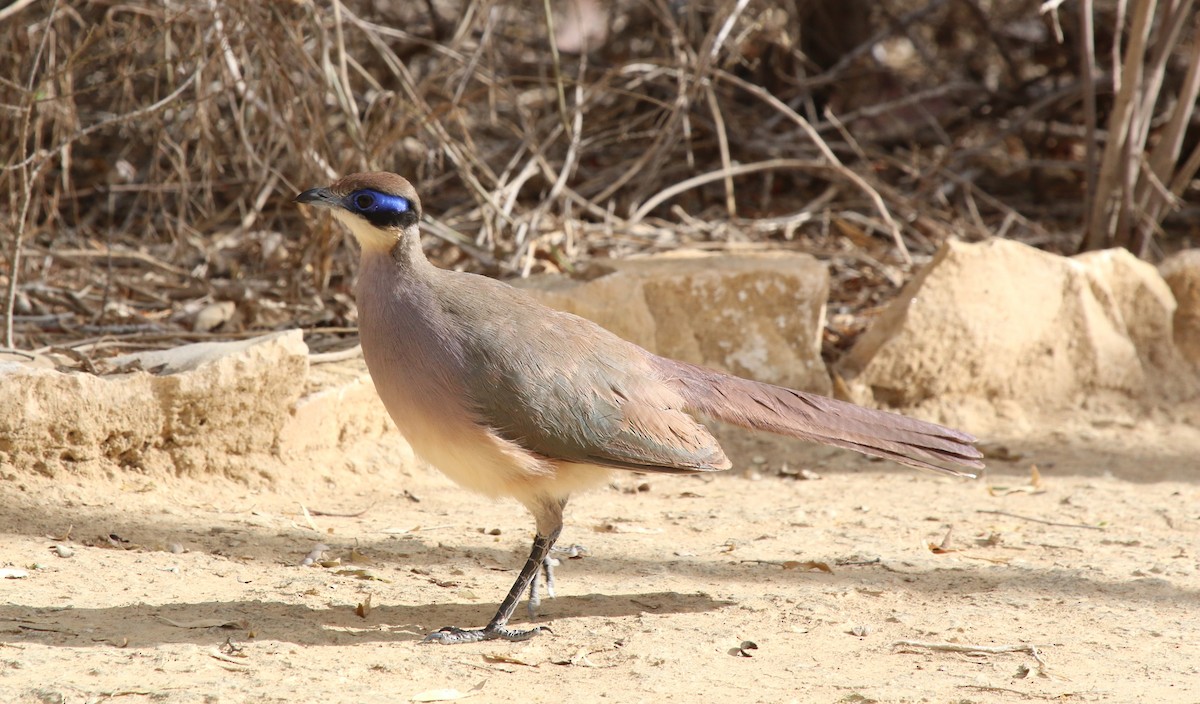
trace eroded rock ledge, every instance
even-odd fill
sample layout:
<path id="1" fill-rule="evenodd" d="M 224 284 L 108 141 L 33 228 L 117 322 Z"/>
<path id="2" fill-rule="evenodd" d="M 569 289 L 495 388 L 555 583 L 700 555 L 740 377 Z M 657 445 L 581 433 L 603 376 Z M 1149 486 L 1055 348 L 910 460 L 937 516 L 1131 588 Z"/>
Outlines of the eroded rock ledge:
<path id="1" fill-rule="evenodd" d="M 1183 253 L 1157 269 L 1118 249 L 1064 259 L 1007 240 L 976 244 L 948 243 L 867 331 L 837 370 L 858 402 L 894 408 L 963 426 L 977 433 L 1033 427 L 1045 413 L 1144 412 L 1200 398 L 1200 252 Z M 34 363 L 0 360 L 0 466 L 4 472 L 220 474 L 249 481 L 270 481 L 290 463 L 327 463 L 331 473 L 349 446 L 395 434 L 360 359 L 312 366 L 300 330 L 236 342 L 193 345 L 115 360 L 125 371 L 104 376 L 62 372 Z M 588 317 L 655 352 L 776 383 L 828 394 L 831 381 L 818 353 L 829 280 L 824 265 L 806 255 L 778 253 L 745 255 L 680 254 L 597 264 L 586 280 L 540 279 L 520 284 L 549 305 Z M 412 463 L 412 453 L 402 447 L 395 462 Z"/>

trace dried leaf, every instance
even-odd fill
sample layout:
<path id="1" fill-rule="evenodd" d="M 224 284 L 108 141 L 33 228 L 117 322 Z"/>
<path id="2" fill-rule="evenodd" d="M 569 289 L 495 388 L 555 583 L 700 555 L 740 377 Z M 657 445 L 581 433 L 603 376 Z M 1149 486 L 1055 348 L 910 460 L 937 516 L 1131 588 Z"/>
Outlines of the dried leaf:
<path id="1" fill-rule="evenodd" d="M 391 580 L 382 577 L 367 569 L 342 569 L 334 573 L 340 576 L 350 576 L 355 577 L 361 580 L 374 581 L 378 581 L 391 584 Z"/>
<path id="2" fill-rule="evenodd" d="M 935 554 L 944 554 L 954 552 L 958 552 L 958 550 L 950 547 L 951 541 L 952 527 L 947 529 L 947 531 L 943 539 L 940 544 L 928 543 L 928 547 L 931 552 Z"/>
<path id="3" fill-rule="evenodd" d="M 364 601 L 359 603 L 356 607 L 355 612 L 358 617 L 365 619 L 369 615 L 371 608 L 372 597 L 370 593 L 365 597 Z"/>
<path id="4" fill-rule="evenodd" d="M 528 647 L 512 652 L 498 650 L 485 653 L 483 657 L 486 662 L 494 664 L 511 664 L 534 667 L 548 661 L 548 654 L 544 647 Z"/>
<path id="5" fill-rule="evenodd" d="M 827 563 L 818 561 L 786 561 L 782 563 L 783 569 L 788 570 L 800 569 L 807 570 L 816 570 L 831 574 L 834 572 Z"/>
<path id="6" fill-rule="evenodd" d="M 1031 465 L 1031 472 L 1030 483 L 1027 485 L 1012 487 L 1004 486 L 992 486 L 988 488 L 989 495 L 994 496 L 1004 496 L 1021 493 L 1030 494 L 1039 494 L 1045 492 L 1041 475 L 1036 465 Z"/>

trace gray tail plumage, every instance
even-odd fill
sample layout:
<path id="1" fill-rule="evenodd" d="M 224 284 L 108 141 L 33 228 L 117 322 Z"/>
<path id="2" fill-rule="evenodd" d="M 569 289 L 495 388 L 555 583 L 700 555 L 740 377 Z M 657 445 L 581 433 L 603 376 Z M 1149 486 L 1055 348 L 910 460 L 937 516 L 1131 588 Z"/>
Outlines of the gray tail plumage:
<path id="1" fill-rule="evenodd" d="M 976 476 L 955 467 L 983 469 L 982 454 L 974 445 L 976 438 L 961 431 L 896 414 L 867 408 L 821 396 L 730 376 L 694 365 L 659 358 L 667 374 L 693 410 L 735 425 L 809 440 L 891 460 L 914 467 L 969 477 Z"/>

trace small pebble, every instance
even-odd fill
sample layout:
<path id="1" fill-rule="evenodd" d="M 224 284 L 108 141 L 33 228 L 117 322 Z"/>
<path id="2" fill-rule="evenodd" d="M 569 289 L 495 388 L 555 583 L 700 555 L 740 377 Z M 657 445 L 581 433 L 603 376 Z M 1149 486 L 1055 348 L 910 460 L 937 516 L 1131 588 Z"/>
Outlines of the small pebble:
<path id="1" fill-rule="evenodd" d="M 52 549 L 57 556 L 61 558 L 71 558 L 75 553 L 72 547 L 62 545 L 55 545 Z"/>

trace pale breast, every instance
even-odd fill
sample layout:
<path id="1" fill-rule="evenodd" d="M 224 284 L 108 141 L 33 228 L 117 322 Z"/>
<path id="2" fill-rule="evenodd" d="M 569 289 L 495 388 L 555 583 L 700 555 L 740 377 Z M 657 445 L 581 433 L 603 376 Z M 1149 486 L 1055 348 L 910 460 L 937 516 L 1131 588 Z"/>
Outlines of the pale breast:
<path id="1" fill-rule="evenodd" d="M 447 321 L 439 320 L 437 305 L 427 299 L 428 291 L 419 281 L 403 279 L 390 261 L 364 255 L 358 294 L 360 337 L 365 360 L 377 391 L 395 424 L 412 446 L 417 455 L 466 488 L 494 497 L 511 496 L 525 502 L 539 496 L 562 498 L 573 491 L 604 482 L 608 472 L 602 468 L 555 462 L 535 455 L 482 425 L 469 407 L 462 383 L 464 358 L 453 334 L 448 334 Z"/>

